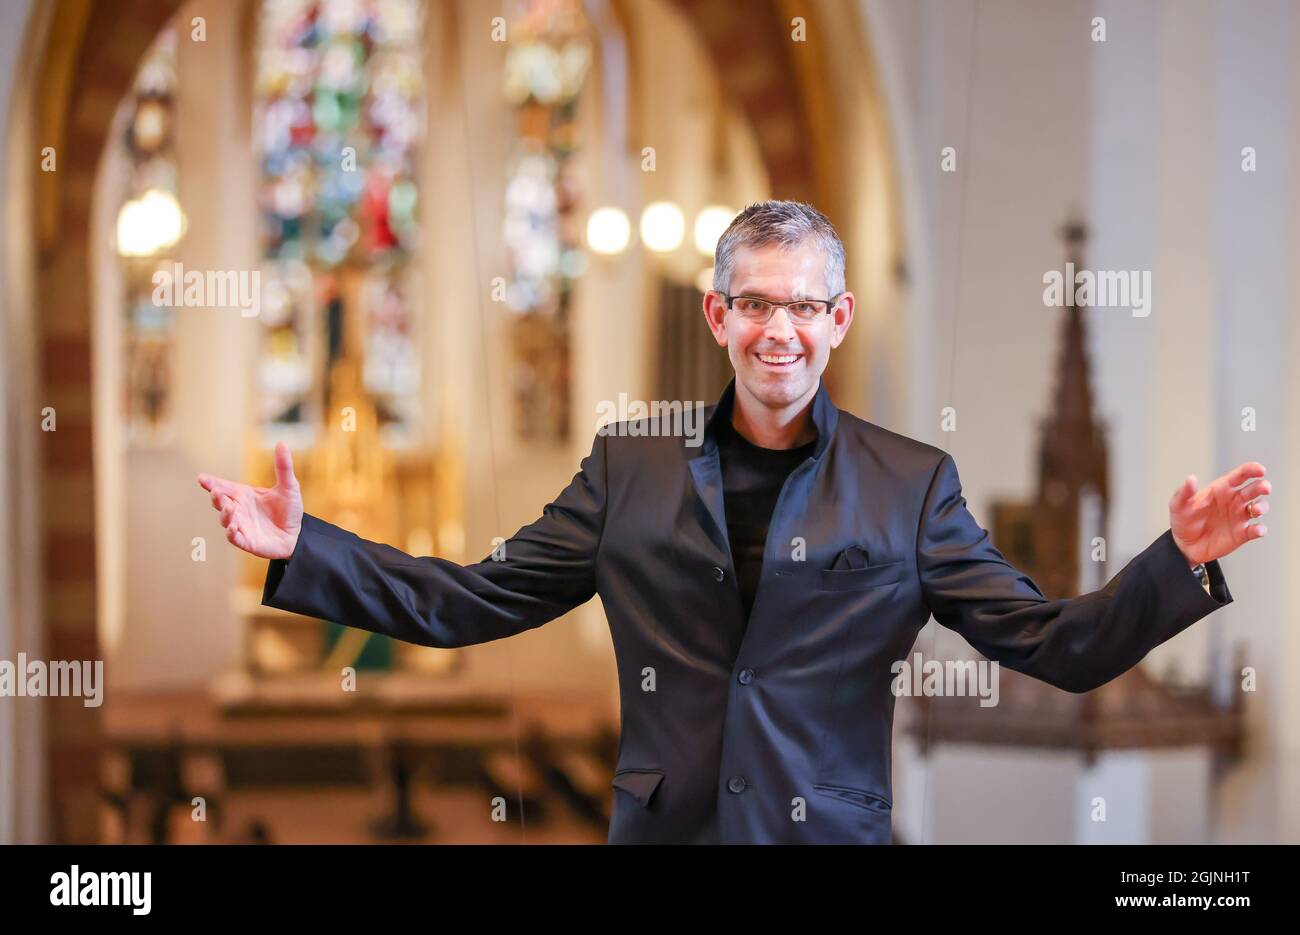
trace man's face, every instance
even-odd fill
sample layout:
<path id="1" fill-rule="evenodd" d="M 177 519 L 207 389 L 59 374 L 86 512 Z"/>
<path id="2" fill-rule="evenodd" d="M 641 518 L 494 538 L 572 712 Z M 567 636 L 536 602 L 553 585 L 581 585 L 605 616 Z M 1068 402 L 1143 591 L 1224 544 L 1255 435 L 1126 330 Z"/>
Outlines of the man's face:
<path id="1" fill-rule="evenodd" d="M 828 362 L 831 349 L 840 345 L 852 320 L 854 296 L 846 291 L 829 314 L 821 314 L 811 324 L 794 324 L 785 309 L 774 309 L 771 318 L 763 325 L 744 319 L 737 310 L 727 310 L 722 296 L 711 292 L 705 296 L 704 311 L 716 341 L 726 348 L 737 377 L 737 394 L 744 394 L 766 407 L 779 409 L 812 398 Z M 826 256 L 816 245 L 809 243 L 787 250 L 777 245 L 739 249 L 728 294 L 758 297 L 776 302 L 830 298 L 825 278 Z"/>

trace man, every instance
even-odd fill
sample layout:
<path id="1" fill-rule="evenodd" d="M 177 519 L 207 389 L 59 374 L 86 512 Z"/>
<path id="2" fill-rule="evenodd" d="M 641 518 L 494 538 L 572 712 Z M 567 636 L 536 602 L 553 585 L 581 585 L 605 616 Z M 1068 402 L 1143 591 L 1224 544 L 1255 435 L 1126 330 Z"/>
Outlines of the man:
<path id="1" fill-rule="evenodd" d="M 844 288 L 844 249 L 828 219 L 808 205 L 780 201 L 752 205 L 736 217 L 717 245 L 713 286 L 703 311 L 716 341 L 727 349 L 736 376 L 708 415 L 702 446 L 690 444 L 667 422 L 631 436 L 620 427 L 598 434 L 576 477 L 538 519 L 505 542 L 504 554 L 466 567 L 435 557 L 416 558 L 305 514 L 288 449 L 276 446 L 276 486 L 259 489 L 199 474 L 232 544 L 270 560 L 263 603 L 427 645 L 450 648 L 499 639 L 543 624 L 600 593 L 612 631 L 623 716 L 609 842 L 890 842 L 892 663 L 905 657 L 931 614 L 991 659 L 1075 693 L 1091 690 L 1136 665 L 1152 648 L 1232 599 L 1216 560 L 1267 530 L 1249 521 L 1268 511 L 1263 466 L 1246 463 L 1200 490 L 1191 476 L 1172 494 L 1168 529 L 1099 591 L 1070 600 L 1046 600 L 1031 580 L 1006 562 L 968 511 L 950 455 L 836 410 L 820 380 L 832 349 L 841 343 L 853 319 L 855 296 Z"/>

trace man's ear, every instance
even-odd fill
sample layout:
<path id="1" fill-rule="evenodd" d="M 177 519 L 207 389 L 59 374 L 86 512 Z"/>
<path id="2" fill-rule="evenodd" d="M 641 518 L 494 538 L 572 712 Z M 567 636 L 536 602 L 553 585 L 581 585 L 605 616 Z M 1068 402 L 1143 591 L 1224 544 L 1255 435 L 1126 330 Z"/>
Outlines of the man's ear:
<path id="1" fill-rule="evenodd" d="M 726 305 L 721 295 L 713 291 L 705 293 L 703 301 L 703 311 L 709 327 L 719 346 L 727 347 L 727 334 L 724 321 L 726 312 Z"/>
<path id="2" fill-rule="evenodd" d="M 855 298 L 852 292 L 845 292 L 841 296 L 832 314 L 834 328 L 831 341 L 831 348 L 837 348 L 842 343 L 853 318 L 855 303 Z"/>

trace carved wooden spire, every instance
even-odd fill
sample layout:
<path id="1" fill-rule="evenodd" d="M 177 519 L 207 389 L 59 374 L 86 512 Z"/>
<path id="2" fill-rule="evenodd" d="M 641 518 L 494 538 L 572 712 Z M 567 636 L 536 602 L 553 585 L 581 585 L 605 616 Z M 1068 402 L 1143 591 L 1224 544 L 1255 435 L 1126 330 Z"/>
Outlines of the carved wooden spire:
<path id="1" fill-rule="evenodd" d="M 1108 507 L 1108 457 L 1103 428 L 1094 416 L 1084 311 L 1073 304 L 1073 271 L 1084 268 L 1084 249 L 1087 233 L 1083 222 L 1072 219 L 1062 230 L 1067 258 L 1065 291 L 1067 302 L 1062 322 L 1052 409 L 1040 424 L 1039 477 L 1036 506 L 1042 519 L 1035 535 L 1036 579 L 1049 597 L 1071 596 L 1090 583 L 1081 581 L 1079 571 L 1088 555 L 1080 555 L 1080 544 L 1105 536 L 1104 520 Z"/>

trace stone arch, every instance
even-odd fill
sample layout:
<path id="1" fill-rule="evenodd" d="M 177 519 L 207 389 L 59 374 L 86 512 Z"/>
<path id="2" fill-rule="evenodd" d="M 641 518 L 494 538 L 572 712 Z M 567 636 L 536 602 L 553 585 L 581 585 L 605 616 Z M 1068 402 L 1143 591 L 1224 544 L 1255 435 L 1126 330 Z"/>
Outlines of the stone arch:
<path id="1" fill-rule="evenodd" d="M 809 28 L 803 41 L 791 42 L 792 20 L 799 13 L 791 13 L 781 0 L 752 0 L 743 4 L 718 0 L 672 0 L 694 26 L 707 51 L 716 63 L 724 93 L 753 127 L 774 197 L 818 203 L 829 202 L 832 147 L 825 145 L 829 139 L 829 120 L 817 93 L 827 84 L 818 30 Z"/>
<path id="2" fill-rule="evenodd" d="M 178 0 L 147 0 L 134 5 L 128 16 L 113 4 L 58 0 L 38 24 L 33 21 L 27 41 L 38 45 L 34 90 L 38 117 L 35 144 L 54 147 L 57 159 L 55 172 L 40 172 L 39 152 L 29 160 L 36 239 L 31 287 L 41 306 L 34 318 L 38 404 L 55 407 L 57 431 L 39 433 L 37 460 L 43 500 L 37 523 L 42 571 L 39 586 L 45 654 L 49 659 L 90 660 L 102 658 L 97 637 L 92 412 L 92 361 L 90 251 L 91 206 L 95 175 L 118 103 L 129 91 L 141 57 L 180 4 Z M 96 841 L 99 822 L 99 712 L 76 698 L 49 699 L 46 721 L 50 838 L 60 842 Z"/>

